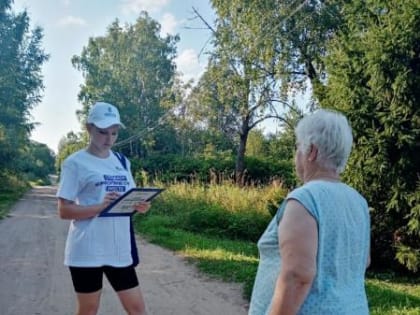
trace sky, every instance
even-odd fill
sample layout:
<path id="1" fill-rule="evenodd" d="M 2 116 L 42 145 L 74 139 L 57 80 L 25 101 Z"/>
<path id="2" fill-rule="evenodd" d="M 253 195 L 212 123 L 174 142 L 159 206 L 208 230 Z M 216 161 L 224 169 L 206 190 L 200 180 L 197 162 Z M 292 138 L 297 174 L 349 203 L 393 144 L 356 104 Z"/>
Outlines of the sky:
<path id="1" fill-rule="evenodd" d="M 45 144 L 57 154 L 59 141 L 71 131 L 78 132 L 82 129 L 76 117 L 76 110 L 81 109 L 82 105 L 78 102 L 77 97 L 83 82 L 82 73 L 73 68 L 71 61 L 72 56 L 81 54 L 83 47 L 87 46 L 89 38 L 105 35 L 107 27 L 118 18 L 120 25 L 127 23 L 134 24 L 141 11 L 147 11 L 152 18 L 161 24 L 161 36 L 178 34 L 181 38 L 177 45 L 178 56 L 175 61 L 178 69 L 183 75 L 184 81 L 192 78 L 197 79 L 204 72 L 207 61 L 207 56 L 203 51 L 211 49 L 209 42 L 210 36 L 210 31 L 203 29 L 204 25 L 199 19 L 194 19 L 193 6 L 207 22 L 213 24 L 215 15 L 208 0 L 50 0 L 14 0 L 12 7 L 13 11 L 18 12 L 26 9 L 30 17 L 31 29 L 35 26 L 42 27 L 44 35 L 42 45 L 46 53 L 50 55 L 50 59 L 43 66 L 44 88 L 42 100 L 32 111 L 33 121 L 39 123 L 33 132 L 31 138 L 36 141 Z"/>

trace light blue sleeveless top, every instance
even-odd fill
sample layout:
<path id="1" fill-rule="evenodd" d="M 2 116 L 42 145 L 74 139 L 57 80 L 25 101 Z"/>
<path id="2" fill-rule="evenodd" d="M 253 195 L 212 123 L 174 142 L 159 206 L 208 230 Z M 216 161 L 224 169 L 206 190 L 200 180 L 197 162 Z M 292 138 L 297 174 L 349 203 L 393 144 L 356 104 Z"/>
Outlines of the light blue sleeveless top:
<path id="1" fill-rule="evenodd" d="M 362 315 L 369 314 L 367 299 L 365 291 L 365 271 L 369 253 L 370 235 L 370 220 L 367 202 L 358 192 L 346 184 L 323 181 L 311 181 L 291 192 L 280 207 L 277 214 L 270 223 L 258 242 L 260 259 L 250 304 L 249 315 L 265 315 L 269 312 L 273 293 L 281 265 L 281 259 L 278 242 L 278 224 L 283 214 L 287 200 L 294 199 L 300 202 L 317 221 L 318 235 L 317 272 L 310 291 L 298 313 L 300 315 Z"/>

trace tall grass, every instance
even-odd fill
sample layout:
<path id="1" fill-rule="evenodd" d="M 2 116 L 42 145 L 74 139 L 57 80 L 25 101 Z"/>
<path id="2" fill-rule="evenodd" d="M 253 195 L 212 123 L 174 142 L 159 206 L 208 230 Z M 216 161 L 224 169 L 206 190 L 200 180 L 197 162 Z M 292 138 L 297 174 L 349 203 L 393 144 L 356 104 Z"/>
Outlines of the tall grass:
<path id="1" fill-rule="evenodd" d="M 280 186 L 252 187 L 241 188 L 229 183 L 225 183 L 221 185 L 202 185 L 198 183 L 187 184 L 183 183 L 175 183 L 166 187 L 166 191 L 153 203 L 153 211 L 148 212 L 152 215 L 160 215 L 169 217 L 173 227 L 209 235 L 219 235 L 229 239 L 236 239 L 257 241 L 278 206 L 288 192 Z"/>
<path id="2" fill-rule="evenodd" d="M 265 215 L 269 207 L 276 206 L 280 199 L 284 198 L 287 191 L 280 186 L 276 185 L 257 187 L 240 187 L 227 181 L 220 185 L 204 185 L 197 182 L 191 184 L 187 183 L 177 183 L 173 184 L 168 187 L 168 194 L 174 196 L 207 203 L 217 205 L 230 212 L 257 212 Z"/>
<path id="3" fill-rule="evenodd" d="M 7 214 L 11 206 L 30 188 L 29 184 L 25 181 L 17 176 L 17 175 L 6 172 L 0 172 L 0 176 L 2 179 L 2 184 L 0 188 L 0 219 L 4 218 Z"/>

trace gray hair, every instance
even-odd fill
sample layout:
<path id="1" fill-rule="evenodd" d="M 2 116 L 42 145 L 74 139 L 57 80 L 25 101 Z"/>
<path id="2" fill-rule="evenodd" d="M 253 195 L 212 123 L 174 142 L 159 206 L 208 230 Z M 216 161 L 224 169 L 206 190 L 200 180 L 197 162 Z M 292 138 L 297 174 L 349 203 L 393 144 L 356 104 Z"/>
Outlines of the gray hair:
<path id="1" fill-rule="evenodd" d="M 320 109 L 313 113 L 306 116 L 299 121 L 295 129 L 296 140 L 300 147 L 306 154 L 309 150 L 312 143 L 318 148 L 317 162 L 327 168 L 335 170 L 340 174 L 344 169 L 351 151 L 353 139 L 352 135 L 352 131 L 347 119 L 343 114 L 330 110 Z"/>

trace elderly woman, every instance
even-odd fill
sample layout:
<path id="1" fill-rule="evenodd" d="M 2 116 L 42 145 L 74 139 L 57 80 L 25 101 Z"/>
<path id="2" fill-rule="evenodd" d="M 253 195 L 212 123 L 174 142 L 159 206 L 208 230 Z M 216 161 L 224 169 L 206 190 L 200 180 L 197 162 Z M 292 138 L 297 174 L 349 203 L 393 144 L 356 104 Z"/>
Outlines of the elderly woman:
<path id="1" fill-rule="evenodd" d="M 296 142 L 295 164 L 297 175 L 304 184 L 289 194 L 258 242 L 260 260 L 250 303 L 249 315 L 287 315 L 292 314 L 309 315 L 363 315 L 369 313 L 364 281 L 366 268 L 369 264 L 370 222 L 367 202 L 357 191 L 340 181 L 340 174 L 344 169 L 352 147 L 352 132 L 347 120 L 341 113 L 325 110 L 320 110 L 301 119 L 295 130 Z"/>

